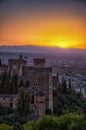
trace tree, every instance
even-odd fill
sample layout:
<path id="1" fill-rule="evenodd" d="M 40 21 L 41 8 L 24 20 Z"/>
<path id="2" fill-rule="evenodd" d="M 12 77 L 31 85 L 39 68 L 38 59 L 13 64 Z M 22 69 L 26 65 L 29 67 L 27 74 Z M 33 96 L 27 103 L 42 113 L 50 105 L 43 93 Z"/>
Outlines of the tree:
<path id="1" fill-rule="evenodd" d="M 59 81 L 59 76 L 57 72 L 57 81 Z"/>
<path id="2" fill-rule="evenodd" d="M 51 109 L 47 108 L 46 111 L 46 115 L 52 115 L 52 113 Z"/>
<path id="3" fill-rule="evenodd" d="M 0 67 L 2 64 L 2 60 L 0 58 Z"/>
<path id="4" fill-rule="evenodd" d="M 78 96 L 77 92 L 75 92 L 75 91 L 71 89 L 71 90 L 67 88 L 66 87 L 66 92 L 64 92 L 61 86 L 58 86 L 54 93 L 53 98 L 53 110 L 54 114 L 59 115 L 60 115 L 64 112 L 66 111 L 80 113 L 81 112 L 82 113 L 86 113 L 86 99 L 82 96 Z"/>
<path id="5" fill-rule="evenodd" d="M 5 124 L 0 124 L 0 130 L 13 130 L 13 126 L 12 126 Z"/>
<path id="6" fill-rule="evenodd" d="M 34 130 L 34 125 L 37 123 L 34 121 L 31 121 L 27 122 L 27 123 L 23 125 L 24 130 Z"/>
<path id="7" fill-rule="evenodd" d="M 24 87 L 24 83 L 22 78 L 19 84 L 19 87 Z"/>
<path id="8" fill-rule="evenodd" d="M 9 69 L 9 73 L 8 71 L 9 79 L 11 77 L 11 73 Z"/>
<path id="9" fill-rule="evenodd" d="M 21 117 L 27 117 L 30 112 L 30 96 L 29 92 L 25 93 L 23 89 L 22 89 L 19 97 L 17 103 L 17 114 Z"/>
<path id="10" fill-rule="evenodd" d="M 66 81 L 63 77 L 62 79 L 62 83 L 63 91 L 65 92 L 67 87 L 66 82 Z"/>
<path id="11" fill-rule="evenodd" d="M 3 73 L 2 74 L 0 77 L 0 93 L 5 94 L 5 93 L 9 93 L 9 90 L 10 80 L 7 72 L 6 71 Z"/>
<path id="12" fill-rule="evenodd" d="M 86 115 L 84 114 L 83 116 L 83 114 L 69 113 L 70 114 L 61 115 L 59 118 L 58 123 L 58 127 L 59 129 L 57 130 L 85 130 L 86 126 Z"/>
<path id="13" fill-rule="evenodd" d="M 13 75 L 13 77 L 10 76 L 10 72 L 7 73 L 5 70 L 4 74 L 3 72 L 1 76 L 0 74 L 0 93 L 3 94 L 10 94 L 8 93 L 13 94 L 14 94 L 18 92 L 18 76 L 17 75 Z"/>
<path id="14" fill-rule="evenodd" d="M 24 130 L 85 130 L 86 128 L 86 115 L 73 113 L 68 113 L 70 114 L 61 115 L 60 117 L 50 116 L 46 116 L 41 119 L 37 121 L 28 122 L 23 126 Z"/>
<path id="15" fill-rule="evenodd" d="M 24 125 L 24 130 L 58 130 L 58 126 L 57 128 L 58 124 L 58 118 L 56 117 L 50 116 L 46 116 L 44 117 L 40 120 L 36 121 L 28 122 Z"/>
<path id="16" fill-rule="evenodd" d="M 18 92 L 18 78 L 17 73 L 15 76 L 14 74 L 11 80 L 10 87 L 11 94 L 12 93 L 14 94 Z"/>
<path id="17" fill-rule="evenodd" d="M 69 89 L 71 89 L 71 79 L 69 79 Z"/>
<path id="18" fill-rule="evenodd" d="M 27 80 L 25 84 L 25 86 L 27 89 L 30 85 L 29 81 Z"/>

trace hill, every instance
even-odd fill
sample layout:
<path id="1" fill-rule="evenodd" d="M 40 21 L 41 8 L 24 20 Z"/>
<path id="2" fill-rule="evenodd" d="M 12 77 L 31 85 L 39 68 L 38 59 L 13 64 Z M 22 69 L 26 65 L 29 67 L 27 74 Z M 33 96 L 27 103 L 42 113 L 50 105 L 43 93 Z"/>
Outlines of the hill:
<path id="1" fill-rule="evenodd" d="M 66 88 L 64 92 L 64 88 L 61 86 L 60 86 L 58 87 L 57 88 L 54 92 L 54 114 L 56 115 L 60 115 L 65 112 L 65 113 L 70 112 L 85 113 L 86 113 L 86 100 L 80 93 L 76 93 L 74 90 Z"/>
<path id="2" fill-rule="evenodd" d="M 73 53 L 77 54 L 78 52 L 78 54 L 82 53 L 86 54 L 86 50 L 81 49 L 77 49 L 73 48 L 66 49 L 55 47 L 51 47 L 39 46 L 35 46 L 30 45 L 26 46 L 0 46 L 0 52 L 16 52 L 14 53 L 18 52 L 22 53 L 20 52 L 24 52 L 28 53 L 26 52 L 30 53 L 28 52 L 36 53 L 40 53 L 38 52 L 43 53 L 68 53 L 75 54 Z"/>

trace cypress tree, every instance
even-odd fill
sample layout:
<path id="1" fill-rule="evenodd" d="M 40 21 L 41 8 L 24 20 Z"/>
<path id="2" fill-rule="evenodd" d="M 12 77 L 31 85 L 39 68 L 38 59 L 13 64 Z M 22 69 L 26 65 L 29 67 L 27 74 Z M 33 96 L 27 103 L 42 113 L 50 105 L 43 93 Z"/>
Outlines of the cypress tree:
<path id="1" fill-rule="evenodd" d="M 26 88 L 30 86 L 30 84 L 28 80 L 27 80 L 25 84 L 25 86 Z"/>
<path id="2" fill-rule="evenodd" d="M 69 79 L 69 89 L 71 89 L 71 79 Z"/>
<path id="3" fill-rule="evenodd" d="M 27 93 L 26 94 L 22 88 L 21 91 L 21 92 L 17 102 L 17 114 L 21 117 L 27 117 L 30 112 L 30 96 L 29 92 Z"/>
<path id="4" fill-rule="evenodd" d="M 66 81 L 63 77 L 62 79 L 62 83 L 63 91 L 65 92 L 67 87 L 66 82 Z"/>

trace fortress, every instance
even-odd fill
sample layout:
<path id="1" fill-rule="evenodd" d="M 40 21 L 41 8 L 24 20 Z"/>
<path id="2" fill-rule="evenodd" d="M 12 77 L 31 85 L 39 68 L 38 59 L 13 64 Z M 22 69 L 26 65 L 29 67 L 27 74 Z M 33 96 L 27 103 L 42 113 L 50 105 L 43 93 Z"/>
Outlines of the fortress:
<path id="1" fill-rule="evenodd" d="M 27 91 L 28 88 L 30 92 L 31 105 L 32 104 L 36 105 L 39 111 L 39 117 L 41 117 L 45 115 L 46 111 L 46 109 L 50 109 L 53 113 L 53 95 L 52 78 L 52 68 L 50 67 L 46 67 L 45 64 L 45 59 L 41 58 L 43 59 L 38 58 L 33 60 L 33 65 L 31 66 L 27 66 L 27 61 L 21 56 L 19 56 L 19 59 L 9 59 L 8 62 L 8 71 L 10 71 L 11 75 L 11 76 L 15 74 L 19 75 L 18 76 L 19 81 L 21 81 L 21 79 L 24 83 L 28 81 L 27 80 L 29 81 L 29 87 L 24 89 Z M 0 104 L 2 102 L 3 105 L 3 100 L 0 100 Z M 15 106 L 15 102 L 13 102 L 14 105 L 13 106 Z M 12 100 L 11 98 L 11 101 L 15 101 L 16 100 Z M 13 96 L 14 99 L 16 96 Z M 11 97 L 9 96 L 8 96 L 6 97 Z M 12 98 L 12 93 L 11 96 Z M 18 93 L 17 95 L 18 98 Z M 12 102 L 11 103 L 12 106 Z"/>

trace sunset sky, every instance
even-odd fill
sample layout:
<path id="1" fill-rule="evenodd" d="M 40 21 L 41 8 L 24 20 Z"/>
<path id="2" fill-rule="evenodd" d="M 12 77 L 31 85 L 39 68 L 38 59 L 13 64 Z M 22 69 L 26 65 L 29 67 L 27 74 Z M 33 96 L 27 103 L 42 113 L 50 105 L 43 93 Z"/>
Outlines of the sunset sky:
<path id="1" fill-rule="evenodd" d="M 49 46 L 53 46 L 67 48 L 71 47 L 76 48 L 81 48 L 86 49 L 86 4 L 86 0 L 0 0 L 0 45 L 32 45 Z"/>

